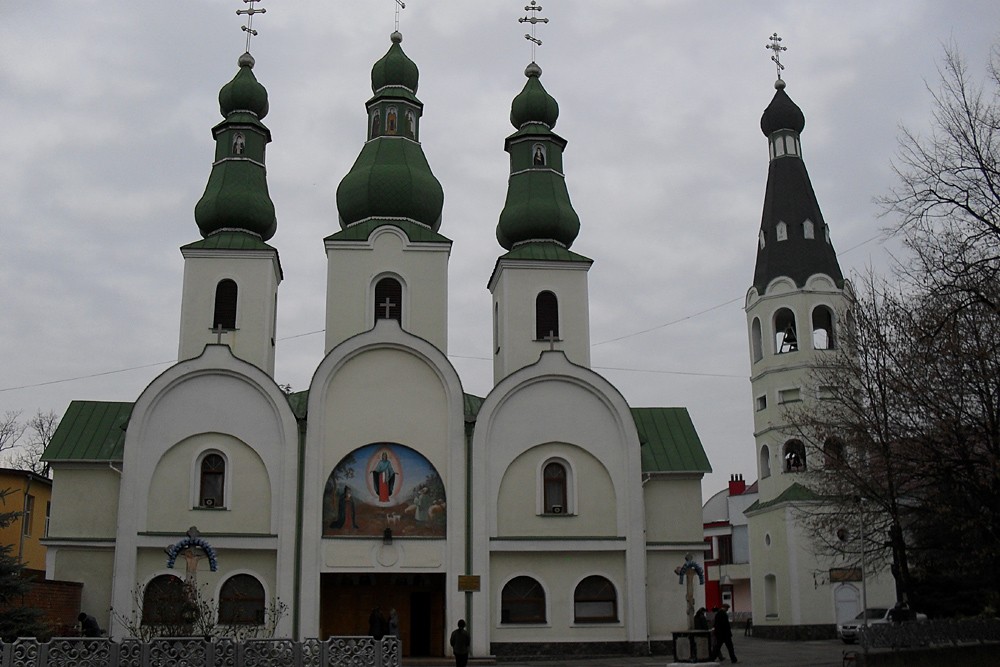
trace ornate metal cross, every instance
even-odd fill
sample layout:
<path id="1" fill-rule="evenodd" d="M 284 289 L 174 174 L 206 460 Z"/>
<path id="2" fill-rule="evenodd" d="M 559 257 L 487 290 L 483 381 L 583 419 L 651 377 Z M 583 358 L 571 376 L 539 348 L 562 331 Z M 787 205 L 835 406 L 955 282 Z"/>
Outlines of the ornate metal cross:
<path id="1" fill-rule="evenodd" d="M 787 47 L 781 46 L 780 43 L 782 40 L 776 32 L 769 38 L 771 43 L 765 46 L 765 48 L 774 51 L 771 60 L 776 64 L 777 72 L 777 78 L 781 80 L 781 73 L 785 68 L 780 61 L 780 53 L 787 50 Z"/>
<path id="2" fill-rule="evenodd" d="M 395 4 L 395 18 L 394 29 L 397 33 L 399 30 L 399 26 L 400 10 L 405 9 L 406 6 L 403 0 L 394 0 Z"/>
<path id="3" fill-rule="evenodd" d="M 253 4 L 259 0 L 242 0 L 250 5 L 248 9 L 241 10 L 237 10 L 237 15 L 247 15 L 247 24 L 240 28 L 247 33 L 245 50 L 248 54 L 250 50 L 250 42 L 252 37 L 258 35 L 257 31 L 252 28 L 253 16 L 258 13 L 266 13 L 266 9 L 262 8 L 255 8 Z"/>
<path id="4" fill-rule="evenodd" d="M 530 5 L 524 7 L 528 15 L 518 19 L 519 23 L 531 23 L 531 33 L 523 36 L 532 43 L 532 61 L 535 61 L 535 48 L 542 45 L 542 41 L 535 36 L 536 26 L 537 23 L 548 23 L 550 19 L 541 17 L 532 12 L 540 12 L 543 8 L 537 4 L 536 0 L 531 0 Z"/>

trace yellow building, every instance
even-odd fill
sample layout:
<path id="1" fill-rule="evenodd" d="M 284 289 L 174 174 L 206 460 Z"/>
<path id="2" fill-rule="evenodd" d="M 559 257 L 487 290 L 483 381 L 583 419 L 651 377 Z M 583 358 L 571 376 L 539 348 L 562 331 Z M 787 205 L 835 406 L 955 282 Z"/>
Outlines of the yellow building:
<path id="1" fill-rule="evenodd" d="M 11 545 L 11 554 L 29 569 L 45 571 L 46 548 L 40 541 L 47 535 L 52 483 L 50 479 L 29 471 L 6 468 L 0 468 L 0 490 L 5 490 L 6 494 L 0 502 L 0 513 L 21 512 L 9 525 L 0 528 L 0 545 Z"/>

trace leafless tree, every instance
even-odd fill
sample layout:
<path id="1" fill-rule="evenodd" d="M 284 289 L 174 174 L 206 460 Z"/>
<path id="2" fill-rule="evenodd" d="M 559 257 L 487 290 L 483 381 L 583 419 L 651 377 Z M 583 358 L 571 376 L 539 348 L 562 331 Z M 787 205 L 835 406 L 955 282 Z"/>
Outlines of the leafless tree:
<path id="1" fill-rule="evenodd" d="M 7 451 L 16 446 L 26 428 L 26 424 L 20 421 L 21 411 L 6 411 L 0 420 L 0 453 Z"/>
<path id="2" fill-rule="evenodd" d="M 23 435 L 19 446 L 9 452 L 8 459 L 11 466 L 23 470 L 29 470 L 37 474 L 48 477 L 49 473 L 49 465 L 41 460 L 43 454 L 57 428 L 60 418 L 54 411 L 45 412 L 39 410 L 22 427 Z"/>

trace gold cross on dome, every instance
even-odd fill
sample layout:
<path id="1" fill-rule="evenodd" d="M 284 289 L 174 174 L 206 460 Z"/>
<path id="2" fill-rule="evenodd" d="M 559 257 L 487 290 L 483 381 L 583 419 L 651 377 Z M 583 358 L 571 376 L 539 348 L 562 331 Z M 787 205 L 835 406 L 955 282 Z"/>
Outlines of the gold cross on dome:
<path id="1" fill-rule="evenodd" d="M 777 72 L 777 78 L 781 80 L 781 73 L 785 68 L 780 61 L 780 53 L 787 50 L 787 47 L 781 46 L 780 43 L 782 40 L 776 32 L 769 38 L 771 43 L 764 47 L 774 52 L 770 59 L 776 64 Z"/>
<path id="2" fill-rule="evenodd" d="M 532 61 L 535 61 L 535 48 L 542 45 L 542 41 L 536 37 L 536 23 L 548 23 L 550 19 L 541 17 L 536 14 L 544 8 L 537 4 L 536 0 L 531 0 L 530 5 L 525 6 L 525 10 L 529 15 L 518 19 L 519 23 L 531 23 L 531 33 L 524 35 L 525 39 L 532 43 Z"/>
<path id="3" fill-rule="evenodd" d="M 258 13 L 262 14 L 267 12 L 265 8 L 255 8 L 254 4 L 259 0 L 243 0 L 243 2 L 249 4 L 249 8 L 236 11 L 237 15 L 247 15 L 247 24 L 240 28 L 247 33 L 245 50 L 248 54 L 250 50 L 250 42 L 252 37 L 258 34 L 256 30 L 252 28 L 253 16 Z"/>

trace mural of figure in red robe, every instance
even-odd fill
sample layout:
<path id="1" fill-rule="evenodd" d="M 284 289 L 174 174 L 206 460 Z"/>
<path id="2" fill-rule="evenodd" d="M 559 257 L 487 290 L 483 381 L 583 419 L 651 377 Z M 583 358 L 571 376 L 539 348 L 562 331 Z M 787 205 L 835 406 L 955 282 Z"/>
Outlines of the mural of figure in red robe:
<path id="1" fill-rule="evenodd" d="M 396 474 L 386 452 L 382 452 L 380 459 L 372 471 L 373 487 L 380 503 L 388 503 L 394 490 Z"/>

